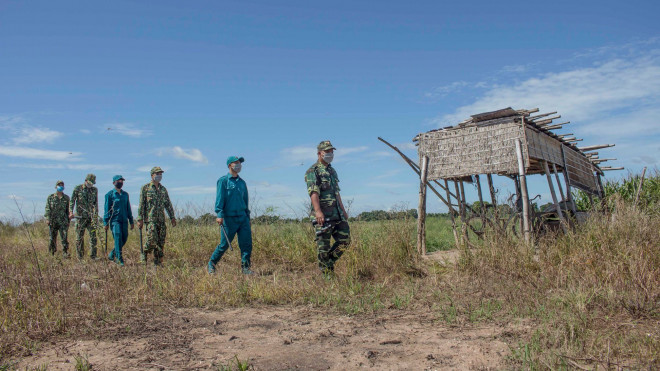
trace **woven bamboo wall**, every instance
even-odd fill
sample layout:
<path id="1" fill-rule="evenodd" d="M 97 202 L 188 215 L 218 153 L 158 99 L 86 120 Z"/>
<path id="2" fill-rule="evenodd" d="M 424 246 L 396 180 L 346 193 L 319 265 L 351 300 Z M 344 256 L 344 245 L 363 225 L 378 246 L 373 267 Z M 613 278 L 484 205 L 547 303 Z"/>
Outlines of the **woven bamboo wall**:
<path id="1" fill-rule="evenodd" d="M 541 160 L 544 160 L 557 165 L 563 166 L 563 161 L 561 149 L 562 144 L 557 139 L 553 138 L 546 134 L 533 129 L 529 125 L 526 129 L 527 143 L 530 158 Z"/>
<path id="2" fill-rule="evenodd" d="M 506 121 L 498 120 L 498 124 L 494 125 L 457 127 L 420 134 L 418 138 L 418 153 L 420 158 L 425 155 L 429 157 L 428 179 L 432 180 L 461 177 L 478 174 L 493 174 L 504 173 L 509 174 L 518 172 L 518 165 L 515 150 L 515 139 L 520 139 L 523 144 L 523 155 L 527 168 L 529 164 L 523 131 L 520 122 L 511 117 Z"/>
<path id="3" fill-rule="evenodd" d="M 566 160 L 566 169 L 569 180 L 571 186 L 574 186 L 583 190 L 594 194 L 598 194 L 598 187 L 594 175 L 595 169 L 589 160 L 585 158 L 582 154 L 575 150 L 564 145 L 564 153 Z"/>

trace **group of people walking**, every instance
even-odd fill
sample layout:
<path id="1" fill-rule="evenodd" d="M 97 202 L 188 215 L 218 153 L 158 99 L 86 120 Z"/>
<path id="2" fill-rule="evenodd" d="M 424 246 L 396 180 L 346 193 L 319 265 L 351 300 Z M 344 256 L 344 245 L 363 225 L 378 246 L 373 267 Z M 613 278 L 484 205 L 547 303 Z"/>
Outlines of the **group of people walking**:
<path id="1" fill-rule="evenodd" d="M 319 268 L 325 276 L 333 275 L 335 264 L 350 242 L 350 231 L 347 214 L 340 196 L 339 179 L 335 170 L 331 165 L 335 148 L 330 141 L 322 141 L 317 147 L 318 161 L 307 170 L 305 177 L 315 228 Z M 208 261 L 207 269 L 210 274 L 215 273 L 215 267 L 237 235 L 240 251 L 242 273 L 248 275 L 253 274 L 251 267 L 252 241 L 248 191 L 246 183 L 239 175 L 244 161 L 244 157 L 230 156 L 227 160 L 228 173 L 217 180 L 215 210 L 222 237 Z M 97 260 L 98 198 L 95 174 L 88 174 L 83 184 L 75 186 L 71 197 L 64 194 L 65 184 L 60 179 L 56 183 L 56 192 L 48 196 L 44 216 L 50 230 L 49 252 L 55 255 L 57 235 L 61 238 L 64 257 L 68 257 L 68 228 L 71 220 L 76 220 L 76 250 L 78 258 L 84 258 L 84 239 L 85 231 L 89 233 L 91 259 Z M 162 264 L 167 229 L 165 213 L 169 217 L 172 227 L 176 226 L 175 212 L 167 190 L 161 183 L 164 171 L 158 166 L 151 168 L 151 181 L 141 187 L 137 220 L 138 229 L 146 228 L 146 241 L 140 257 L 141 262 L 145 264 L 152 251 L 154 265 Z M 120 174 L 112 178 L 113 189 L 106 193 L 103 217 L 103 225 L 106 231 L 111 230 L 115 245 L 107 258 L 123 267 L 124 263 L 122 250 L 127 240 L 129 228 L 134 229 L 134 221 L 128 193 L 122 190 L 125 179 Z M 332 237 L 335 243 L 330 244 Z"/>

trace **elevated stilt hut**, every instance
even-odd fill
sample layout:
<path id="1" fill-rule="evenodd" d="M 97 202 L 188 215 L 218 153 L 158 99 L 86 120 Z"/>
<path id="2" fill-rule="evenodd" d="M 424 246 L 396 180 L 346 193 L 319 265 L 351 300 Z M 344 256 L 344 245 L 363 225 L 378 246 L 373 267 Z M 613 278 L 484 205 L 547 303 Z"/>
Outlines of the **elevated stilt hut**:
<path id="1" fill-rule="evenodd" d="M 381 138 L 379 139 L 396 151 L 420 177 L 420 191 L 418 237 L 418 250 L 421 254 L 426 252 L 425 229 L 427 186 L 447 206 L 454 230 L 454 236 L 457 246 L 468 246 L 472 238 L 481 238 L 486 228 L 503 233 L 521 233 L 527 242 L 531 242 L 534 234 L 544 228 L 544 222 L 551 220 L 561 228 L 567 228 L 576 209 L 571 193 L 571 188 L 578 188 L 590 195 L 602 198 L 603 192 L 601 178 L 605 170 L 621 168 L 601 168 L 600 164 L 608 159 L 599 159 L 597 150 L 613 146 L 609 144 L 581 147 L 575 144 L 582 139 L 577 139 L 570 134 L 558 135 L 552 132 L 570 123 L 553 124 L 560 116 L 554 112 L 534 115 L 539 109 L 521 110 L 506 109 L 474 115 L 459 124 L 419 134 L 412 140 L 418 145 L 419 162 L 413 161 L 395 147 Z M 527 184 L 527 176 L 545 173 L 552 198 L 552 209 L 545 211 L 535 211 L 530 199 Z M 505 203 L 497 199 L 497 192 L 493 184 L 493 175 L 505 176 L 514 182 L 516 194 Z M 466 201 L 465 183 L 475 185 L 480 203 L 471 204 Z M 480 175 L 486 175 L 488 190 L 483 193 Z M 484 201 L 484 195 L 490 195 L 490 203 Z M 556 189 L 551 172 L 555 173 Z M 561 183 L 560 178 L 564 181 L 565 189 Z"/>

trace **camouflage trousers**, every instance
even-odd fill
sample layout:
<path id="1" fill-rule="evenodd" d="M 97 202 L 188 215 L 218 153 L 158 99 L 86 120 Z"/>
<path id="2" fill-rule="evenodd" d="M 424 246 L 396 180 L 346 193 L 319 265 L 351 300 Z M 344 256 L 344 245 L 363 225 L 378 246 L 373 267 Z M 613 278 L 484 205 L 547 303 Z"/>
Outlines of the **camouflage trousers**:
<path id="1" fill-rule="evenodd" d="M 166 232 L 167 230 L 165 222 L 150 222 L 146 224 L 146 236 L 147 234 L 144 250 L 144 256 L 146 261 L 146 256 L 153 251 L 154 257 L 154 264 L 159 264 L 162 262 L 164 245 L 166 238 Z"/>
<path id="2" fill-rule="evenodd" d="M 82 219 L 77 219 L 76 226 L 76 248 L 79 259 L 84 256 L 84 238 L 85 230 L 87 230 L 89 234 L 91 248 L 90 255 L 91 258 L 96 258 L 97 250 L 97 242 L 96 229 L 92 219 L 90 218 L 86 218 Z"/>
<path id="3" fill-rule="evenodd" d="M 68 230 L 69 224 L 51 224 L 49 228 L 50 233 L 49 236 L 49 252 L 54 255 L 57 250 L 56 244 L 57 242 L 57 235 L 59 231 L 59 233 L 64 254 L 68 253 Z"/>
<path id="4" fill-rule="evenodd" d="M 347 221 L 332 221 L 332 228 L 330 228 L 316 238 L 318 250 L 318 256 L 319 268 L 322 270 L 334 270 L 334 266 L 337 260 L 341 257 L 344 252 L 346 247 L 350 244 L 350 229 Z M 323 227 L 316 225 L 316 231 L 320 231 Z M 331 237 L 334 239 L 334 244 L 330 245 Z"/>

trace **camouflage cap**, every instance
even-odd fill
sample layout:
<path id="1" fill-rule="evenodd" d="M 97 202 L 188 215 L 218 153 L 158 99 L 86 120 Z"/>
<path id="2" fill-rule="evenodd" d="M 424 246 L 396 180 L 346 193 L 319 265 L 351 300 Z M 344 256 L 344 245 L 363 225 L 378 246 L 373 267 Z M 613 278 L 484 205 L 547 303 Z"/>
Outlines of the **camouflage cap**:
<path id="1" fill-rule="evenodd" d="M 56 187 L 61 184 L 63 184 L 65 183 L 61 180 L 57 180 L 56 184 L 55 185 Z"/>
<path id="2" fill-rule="evenodd" d="M 93 184 L 97 183 L 96 182 L 96 177 L 95 175 L 90 173 L 90 174 L 87 175 L 85 179 L 86 181 L 90 181 Z"/>
<path id="3" fill-rule="evenodd" d="M 160 168 L 162 167 L 156 166 L 152 168 L 150 172 L 152 175 L 155 174 L 165 172 Z"/>
<path id="4" fill-rule="evenodd" d="M 323 151 L 330 150 L 330 149 L 334 150 L 336 149 L 331 143 L 329 140 L 324 141 L 320 142 L 316 149 L 319 151 Z"/>

